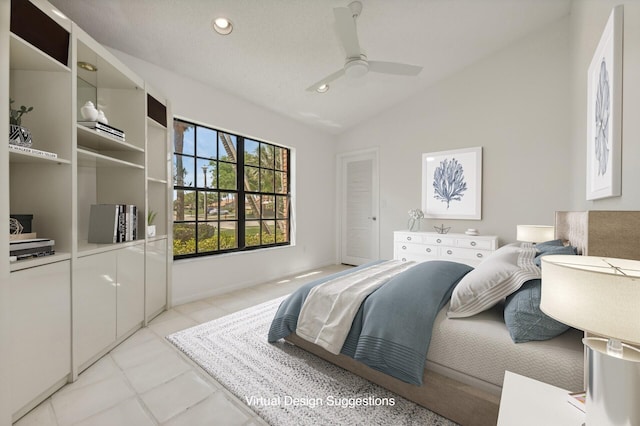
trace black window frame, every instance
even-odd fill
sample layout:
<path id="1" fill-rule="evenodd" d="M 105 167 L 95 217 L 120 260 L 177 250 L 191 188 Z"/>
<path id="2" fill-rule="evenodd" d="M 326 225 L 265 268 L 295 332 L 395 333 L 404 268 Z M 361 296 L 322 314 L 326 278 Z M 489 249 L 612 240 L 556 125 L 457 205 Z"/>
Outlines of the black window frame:
<path id="1" fill-rule="evenodd" d="M 198 160 L 208 160 L 216 163 L 216 188 L 206 187 L 206 176 L 203 186 L 199 186 L 199 179 L 195 175 L 192 184 L 177 185 L 177 178 L 173 176 L 172 212 L 174 233 L 175 237 L 176 225 L 194 224 L 195 252 L 184 254 L 174 254 L 174 260 L 216 255 L 237 252 L 243 252 L 292 245 L 291 172 L 291 148 L 254 138 L 217 129 L 213 127 L 193 122 L 182 118 L 174 117 L 174 130 L 177 122 L 194 128 L 194 154 L 177 153 L 175 149 L 175 134 L 172 146 L 172 167 L 175 174 L 176 155 L 193 160 L 194 174 L 198 173 Z M 250 163 L 247 167 L 258 169 L 258 190 L 245 188 L 245 141 L 258 143 L 258 167 Z M 175 216 L 176 191 L 193 191 L 195 204 L 193 218 L 188 220 L 176 220 Z M 246 218 L 246 196 L 255 197 L 272 197 L 274 204 L 273 217 L 264 217 L 263 202 L 260 203 L 260 211 L 257 218 Z M 198 156 L 198 128 L 216 132 L 216 159 Z M 217 250 L 199 251 L 199 225 L 205 223 L 217 223 Z M 236 164 L 236 189 L 218 188 L 220 164 Z M 236 247 L 220 249 L 220 222 L 236 222 Z M 236 143 L 236 163 L 222 159 L 219 152 L 220 134 L 229 135 Z M 221 218 L 220 193 L 235 194 L 236 206 L 235 218 Z M 286 162 L 278 169 L 275 153 L 273 157 L 272 168 L 262 164 L 262 146 L 271 147 L 272 151 L 285 150 Z M 218 213 L 215 220 L 207 217 L 208 208 L 206 201 L 200 206 L 200 193 L 217 193 Z M 259 244 L 247 245 L 245 224 L 258 221 Z M 271 191 L 262 191 L 262 170 L 273 172 L 274 178 Z M 287 187 L 284 192 L 276 190 L 275 175 L 283 172 Z M 264 242 L 265 227 L 265 221 L 273 224 L 273 242 Z M 280 217 L 276 203 L 284 198 L 286 217 Z M 285 233 L 286 241 L 277 242 L 277 237 Z M 199 207 L 204 207 L 204 219 L 200 219 Z M 285 226 L 279 230 L 279 225 Z"/>

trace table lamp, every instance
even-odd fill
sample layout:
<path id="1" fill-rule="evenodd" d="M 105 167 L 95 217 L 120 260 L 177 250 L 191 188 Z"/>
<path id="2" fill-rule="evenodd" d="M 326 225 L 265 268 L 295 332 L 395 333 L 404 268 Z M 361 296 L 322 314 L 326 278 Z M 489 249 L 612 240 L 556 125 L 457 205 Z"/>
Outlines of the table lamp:
<path id="1" fill-rule="evenodd" d="M 526 242 L 536 243 L 553 240 L 554 238 L 554 226 L 532 225 L 517 225 L 517 233 L 516 240 Z"/>
<path id="2" fill-rule="evenodd" d="M 590 256 L 550 255 L 542 258 L 542 280 L 541 311 L 559 321 L 588 333 L 583 340 L 587 350 L 588 375 L 586 409 L 586 426 L 615 425 L 640 425 L 640 351 L 637 347 L 640 343 L 640 261 Z M 591 333 L 603 337 L 590 337 Z"/>

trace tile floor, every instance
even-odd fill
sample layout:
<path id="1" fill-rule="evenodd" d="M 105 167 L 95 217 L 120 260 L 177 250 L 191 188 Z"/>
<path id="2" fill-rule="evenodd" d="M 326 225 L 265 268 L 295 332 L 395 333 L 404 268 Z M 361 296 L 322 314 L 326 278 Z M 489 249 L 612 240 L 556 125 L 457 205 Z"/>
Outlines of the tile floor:
<path id="1" fill-rule="evenodd" d="M 136 426 L 159 425 L 175 426 L 222 425 L 266 425 L 242 400 L 231 394 L 205 372 L 164 339 L 165 335 L 208 321 L 289 293 L 299 286 L 316 278 L 348 268 L 343 265 L 332 265 L 304 273 L 225 294 L 177 306 L 160 315 L 82 373 L 76 382 L 68 384 L 15 423 L 18 426 Z"/>

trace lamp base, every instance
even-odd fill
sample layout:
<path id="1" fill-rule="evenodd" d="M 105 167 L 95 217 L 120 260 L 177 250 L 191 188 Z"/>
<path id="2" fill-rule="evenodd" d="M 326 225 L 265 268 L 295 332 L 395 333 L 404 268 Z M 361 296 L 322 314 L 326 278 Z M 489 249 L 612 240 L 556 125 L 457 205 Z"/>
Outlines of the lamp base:
<path id="1" fill-rule="evenodd" d="M 615 426 L 627 426 L 640 425 L 640 373 L 640 350 L 628 345 L 623 344 L 622 356 L 613 356 L 607 353 L 607 339 L 597 338 L 584 338 L 583 342 L 587 348 L 588 368 L 589 379 L 587 386 L 586 415 L 586 426 L 608 425 Z"/>

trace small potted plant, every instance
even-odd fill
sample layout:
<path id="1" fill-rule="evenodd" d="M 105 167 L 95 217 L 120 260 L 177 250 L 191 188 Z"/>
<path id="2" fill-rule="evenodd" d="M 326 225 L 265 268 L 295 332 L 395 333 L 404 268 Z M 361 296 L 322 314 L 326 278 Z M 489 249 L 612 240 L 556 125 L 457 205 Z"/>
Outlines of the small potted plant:
<path id="1" fill-rule="evenodd" d="M 147 228 L 146 226 L 147 233 L 147 237 L 154 237 L 156 234 L 156 227 L 153 223 L 157 215 L 157 212 L 150 210 L 147 215 Z"/>
<path id="2" fill-rule="evenodd" d="M 33 110 L 33 107 L 20 106 L 20 109 L 12 109 L 11 104 L 15 101 L 10 98 L 10 126 L 9 143 L 11 144 L 30 147 L 32 143 L 32 140 L 30 131 L 21 125 L 22 116 Z"/>

